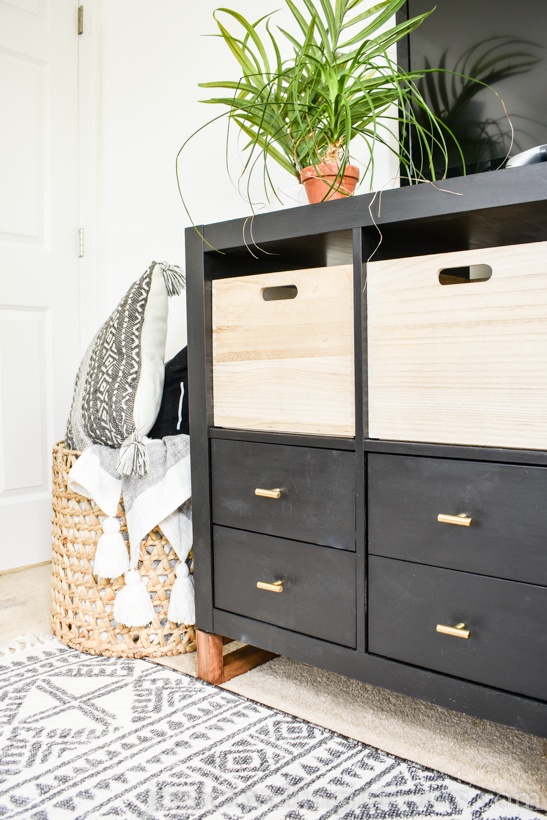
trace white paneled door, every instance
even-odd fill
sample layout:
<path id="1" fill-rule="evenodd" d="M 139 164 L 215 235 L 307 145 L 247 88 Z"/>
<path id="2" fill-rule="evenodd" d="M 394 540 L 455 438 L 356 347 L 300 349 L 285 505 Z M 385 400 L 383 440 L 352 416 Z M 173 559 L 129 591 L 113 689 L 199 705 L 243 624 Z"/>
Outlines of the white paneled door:
<path id="1" fill-rule="evenodd" d="M 79 330 L 78 203 L 78 55 L 77 2 L 72 0 L 0 0 L 0 509 L 0 571 L 50 560 L 51 479 L 51 443 L 62 438 L 80 355 Z"/>

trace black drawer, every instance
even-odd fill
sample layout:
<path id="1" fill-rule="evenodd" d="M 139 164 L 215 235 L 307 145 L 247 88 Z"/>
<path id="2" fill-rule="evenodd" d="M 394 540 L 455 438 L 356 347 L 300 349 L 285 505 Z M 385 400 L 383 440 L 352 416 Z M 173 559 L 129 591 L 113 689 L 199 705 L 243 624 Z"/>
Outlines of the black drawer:
<path id="1" fill-rule="evenodd" d="M 547 468 L 434 458 L 376 454 L 368 456 L 368 520 L 370 553 L 443 567 L 537 584 L 547 585 Z M 459 517 L 462 513 L 472 519 L 470 527 L 438 522 L 439 513 Z"/>
<path id="2" fill-rule="evenodd" d="M 319 546 L 215 526 L 213 530 L 214 550 L 214 597 L 215 607 L 339 644 L 354 648 L 356 644 L 356 601 L 355 554 Z M 271 583 L 282 580 L 283 591 L 280 593 L 257 588 L 257 582 Z"/>
<path id="3" fill-rule="evenodd" d="M 355 457 L 351 452 L 281 445 L 220 440 L 212 440 L 211 445 L 212 485 L 212 515 L 214 523 L 349 550 L 355 550 Z M 255 494 L 256 489 L 280 489 L 280 498 L 259 497 Z"/>
<path id="4" fill-rule="evenodd" d="M 392 559 L 370 556 L 369 564 L 368 648 L 372 653 L 543 700 L 547 700 L 547 588 L 427 566 Z M 437 625 L 454 627 L 462 622 L 469 631 L 468 639 L 438 632 Z"/>

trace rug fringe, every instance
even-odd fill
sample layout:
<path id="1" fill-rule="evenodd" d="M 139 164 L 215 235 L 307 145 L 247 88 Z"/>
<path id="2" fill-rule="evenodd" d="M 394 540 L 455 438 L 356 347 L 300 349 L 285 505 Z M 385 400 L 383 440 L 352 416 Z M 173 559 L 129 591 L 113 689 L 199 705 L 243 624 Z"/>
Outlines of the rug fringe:
<path id="1" fill-rule="evenodd" d="M 51 634 L 29 632 L 24 635 L 16 638 L 6 644 L 0 646 L 0 661 L 10 661 L 14 656 L 16 657 L 27 650 L 32 648 L 46 646 L 53 643 L 59 644 L 61 646 L 60 642 Z"/>

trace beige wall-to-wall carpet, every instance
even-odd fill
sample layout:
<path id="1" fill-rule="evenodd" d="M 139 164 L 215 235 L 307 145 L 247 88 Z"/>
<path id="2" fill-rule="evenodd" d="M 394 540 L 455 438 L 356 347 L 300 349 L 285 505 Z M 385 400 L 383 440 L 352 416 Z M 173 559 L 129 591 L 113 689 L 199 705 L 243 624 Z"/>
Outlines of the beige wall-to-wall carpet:
<path id="1" fill-rule="evenodd" d="M 50 580 L 51 576 L 51 563 L 46 564 L 18 571 L 9 572 L 0 574 L 0 646 L 4 645 L 16 638 L 28 632 L 51 634 L 50 620 L 51 604 Z"/>

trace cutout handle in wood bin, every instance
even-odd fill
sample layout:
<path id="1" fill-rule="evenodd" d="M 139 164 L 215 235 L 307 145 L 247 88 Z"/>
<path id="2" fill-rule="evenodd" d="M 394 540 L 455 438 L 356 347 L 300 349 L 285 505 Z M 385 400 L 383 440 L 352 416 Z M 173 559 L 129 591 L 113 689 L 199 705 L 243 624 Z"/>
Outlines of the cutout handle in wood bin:
<path id="1" fill-rule="evenodd" d="M 475 264 L 466 266 L 446 268 L 439 270 L 439 281 L 441 285 L 449 285 L 485 281 L 489 280 L 492 275 L 492 269 L 490 265 L 484 264 Z"/>
<path id="2" fill-rule="evenodd" d="M 297 286 L 293 285 L 287 285 L 285 286 L 278 286 L 266 287 L 261 290 L 262 296 L 265 301 L 284 300 L 297 298 L 298 290 Z"/>

